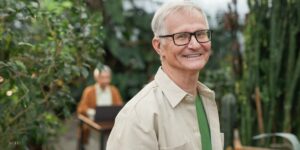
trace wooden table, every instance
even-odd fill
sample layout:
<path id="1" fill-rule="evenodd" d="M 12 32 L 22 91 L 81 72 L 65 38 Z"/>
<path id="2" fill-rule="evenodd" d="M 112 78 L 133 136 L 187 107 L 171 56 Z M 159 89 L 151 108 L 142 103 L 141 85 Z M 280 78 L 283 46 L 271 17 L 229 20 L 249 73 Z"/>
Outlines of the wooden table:
<path id="1" fill-rule="evenodd" d="M 100 147 L 99 145 L 100 150 L 105 150 L 104 147 L 104 142 L 105 134 L 108 134 L 111 130 L 114 124 L 114 121 L 106 121 L 96 122 L 85 116 L 79 113 L 78 118 L 80 121 L 80 128 L 83 124 L 87 124 L 90 128 L 99 132 L 100 134 Z M 80 136 L 78 143 L 79 144 L 78 146 L 80 150 L 82 150 L 84 149 L 83 144 L 83 139 L 80 137 L 82 137 L 82 133 L 81 131 Z"/>

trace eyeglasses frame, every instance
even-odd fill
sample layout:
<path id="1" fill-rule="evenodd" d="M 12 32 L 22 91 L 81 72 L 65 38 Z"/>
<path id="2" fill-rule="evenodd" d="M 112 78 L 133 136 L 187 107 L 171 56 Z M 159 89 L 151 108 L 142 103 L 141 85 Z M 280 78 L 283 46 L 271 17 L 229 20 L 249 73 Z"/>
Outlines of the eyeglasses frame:
<path id="1" fill-rule="evenodd" d="M 165 35 L 161 35 L 157 37 L 162 38 L 172 37 L 173 41 L 173 43 L 178 46 L 181 46 L 188 45 L 191 40 L 192 36 L 194 36 L 197 42 L 200 43 L 205 43 L 210 42 L 212 37 L 212 33 L 213 31 L 209 29 L 205 29 L 201 30 L 198 30 L 194 32 L 180 32 L 172 34 Z M 190 35 L 189 41 L 185 44 L 176 44 L 175 42 L 175 38 L 173 37 L 177 34 L 181 34 L 179 33 L 189 33 Z M 209 40 L 204 42 L 197 41 L 199 40 L 196 38 L 196 33 L 201 31 L 207 31 L 209 34 Z"/>

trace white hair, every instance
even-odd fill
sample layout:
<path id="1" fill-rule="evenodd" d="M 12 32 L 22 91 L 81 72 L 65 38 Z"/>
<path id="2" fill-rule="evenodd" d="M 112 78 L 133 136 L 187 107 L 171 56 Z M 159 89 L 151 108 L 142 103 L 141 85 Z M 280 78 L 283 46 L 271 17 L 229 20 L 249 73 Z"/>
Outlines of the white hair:
<path id="1" fill-rule="evenodd" d="M 208 23 L 206 14 L 202 11 L 201 7 L 196 3 L 193 2 L 189 0 L 174 0 L 176 1 L 172 1 L 164 3 L 155 13 L 151 23 L 151 27 L 154 34 L 154 36 L 159 36 L 159 34 L 166 34 L 165 24 L 165 20 L 168 15 L 173 14 L 180 11 L 188 11 L 197 10 L 203 17 L 208 28 Z"/>
<path id="2" fill-rule="evenodd" d="M 100 71 L 98 68 L 95 68 L 94 71 L 94 78 L 96 79 L 99 75 L 99 74 L 103 72 L 107 72 L 111 74 L 111 70 L 109 66 L 105 65 L 103 65 Z"/>

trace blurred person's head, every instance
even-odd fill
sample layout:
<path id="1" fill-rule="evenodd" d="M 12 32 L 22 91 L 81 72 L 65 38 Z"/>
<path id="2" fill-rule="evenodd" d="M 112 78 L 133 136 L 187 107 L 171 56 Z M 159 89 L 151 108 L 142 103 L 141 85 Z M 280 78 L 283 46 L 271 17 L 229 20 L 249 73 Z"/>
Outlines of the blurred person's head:
<path id="1" fill-rule="evenodd" d="M 99 70 L 97 67 L 94 71 L 94 78 L 95 80 L 99 85 L 102 89 L 104 89 L 108 86 L 110 85 L 111 81 L 111 74 L 112 76 L 111 70 L 107 65 L 103 65 L 103 67 Z"/>
<path id="2" fill-rule="evenodd" d="M 211 32 L 208 24 L 207 17 L 198 4 L 188 0 L 182 0 L 178 1 L 174 1 L 168 2 L 161 6 L 156 12 L 152 20 L 151 24 L 154 35 L 152 42 L 153 47 L 160 56 L 162 67 L 164 71 L 169 70 L 169 72 L 174 72 L 175 70 L 183 72 L 197 72 L 201 70 L 206 64 L 208 60 L 211 53 Z"/>

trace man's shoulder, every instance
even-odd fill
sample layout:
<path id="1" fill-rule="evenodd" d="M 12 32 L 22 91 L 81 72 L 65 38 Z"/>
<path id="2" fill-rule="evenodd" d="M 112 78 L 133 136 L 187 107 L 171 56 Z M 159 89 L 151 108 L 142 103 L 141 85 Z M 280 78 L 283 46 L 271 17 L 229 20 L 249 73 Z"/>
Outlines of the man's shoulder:
<path id="1" fill-rule="evenodd" d="M 159 100 L 156 99 L 156 94 L 157 87 L 156 83 L 153 81 L 148 84 L 135 95 L 132 99 L 127 102 L 119 114 L 117 118 L 123 120 L 129 121 L 132 123 L 136 123 L 138 124 L 146 130 L 150 128 L 152 122 L 155 115 L 159 111 L 158 102 Z"/>
<path id="2" fill-rule="evenodd" d="M 151 81 L 151 82 L 144 86 L 144 88 L 139 91 L 133 98 L 128 101 L 124 107 L 124 109 L 128 111 L 133 111 L 131 110 L 137 111 L 150 108 L 152 106 L 150 105 L 155 105 L 155 94 L 154 94 L 157 89 L 157 86 L 155 82 L 153 81 Z"/>
<path id="3" fill-rule="evenodd" d="M 153 81 L 150 82 L 141 89 L 129 102 L 138 103 L 145 101 L 147 99 L 153 95 L 153 91 L 157 88 L 157 84 Z"/>
<path id="4" fill-rule="evenodd" d="M 87 86 L 84 90 L 84 92 L 90 92 L 95 90 L 95 85 L 94 84 Z"/>

